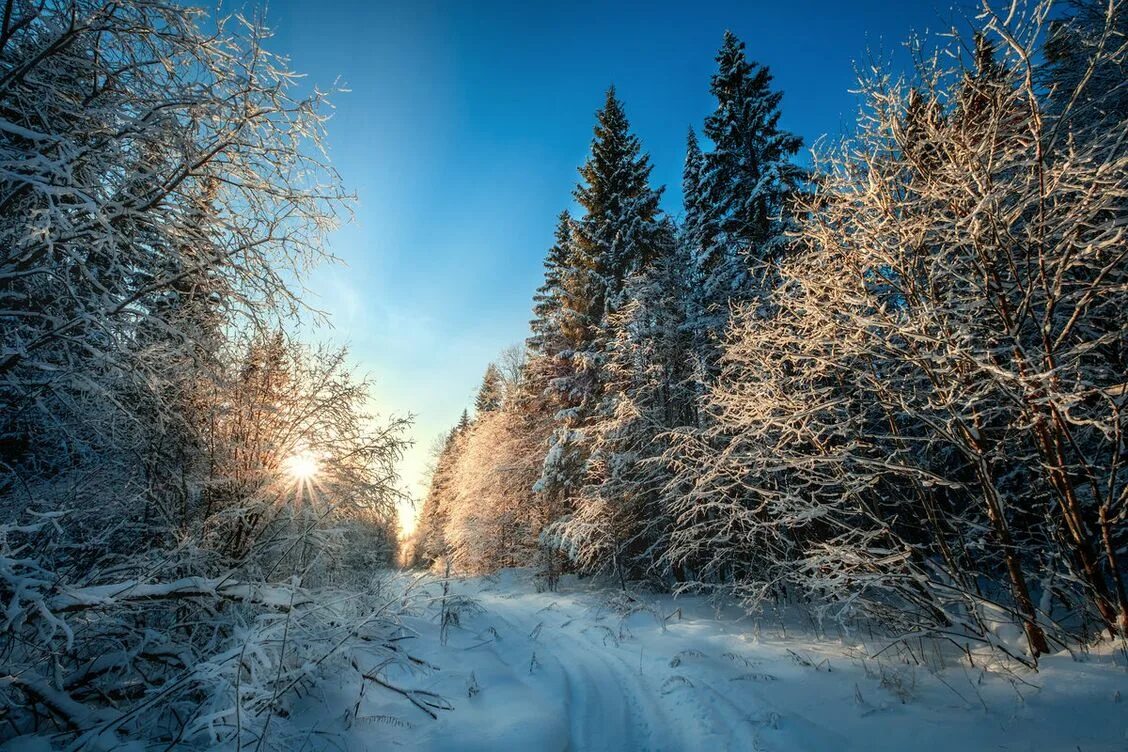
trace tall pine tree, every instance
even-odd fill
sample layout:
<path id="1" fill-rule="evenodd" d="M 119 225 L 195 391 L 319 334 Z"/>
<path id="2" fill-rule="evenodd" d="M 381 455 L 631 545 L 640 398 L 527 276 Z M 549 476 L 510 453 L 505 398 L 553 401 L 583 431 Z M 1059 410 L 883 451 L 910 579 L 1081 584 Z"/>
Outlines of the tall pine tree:
<path id="1" fill-rule="evenodd" d="M 630 565 L 639 547 L 646 548 L 639 535 L 645 502 L 634 494 L 625 494 L 623 470 L 645 455 L 658 422 L 623 417 L 636 409 L 632 397 L 623 391 L 635 386 L 629 375 L 644 348 L 634 336 L 636 328 L 646 329 L 656 309 L 638 307 L 635 298 L 656 279 L 652 273 L 658 262 L 668 260 L 675 247 L 673 228 L 658 209 L 661 191 L 649 187 L 650 165 L 637 137 L 631 133 L 623 107 L 611 87 L 598 117 L 590 158 L 580 170 L 583 181 L 573 194 L 586 213 L 572 225 L 572 262 L 564 279 L 564 335 L 572 348 L 573 408 L 562 413 L 562 423 L 553 438 L 539 490 L 547 493 L 560 488 L 570 499 L 573 513 L 547 532 L 584 569 L 595 569 L 611 561 L 620 578 L 639 573 Z M 606 481 L 615 481 L 604 492 L 600 491 Z"/>
<path id="2" fill-rule="evenodd" d="M 788 198 L 798 190 L 803 178 L 802 170 L 791 161 L 802 145 L 801 138 L 779 128 L 781 92 L 771 90 L 772 77 L 767 67 L 747 60 L 742 42 L 728 31 L 716 59 L 719 66 L 711 81 L 711 91 L 717 102 L 716 110 L 705 121 L 703 132 L 714 147 L 702 155 L 699 178 L 688 174 L 695 144 L 691 143 L 687 164 L 687 215 L 694 213 L 697 270 L 704 339 L 715 343 L 724 335 L 731 303 L 755 300 L 768 281 L 766 263 L 778 258 L 786 243 Z M 715 369 L 716 351 L 705 355 L 710 370 Z"/>
<path id="3" fill-rule="evenodd" d="M 574 190 L 574 198 L 585 209 L 583 216 L 571 223 L 569 263 L 562 277 L 561 332 L 571 360 L 570 374 L 558 379 L 567 405 L 590 413 L 600 398 L 599 369 L 606 346 L 605 323 L 608 313 L 623 305 L 623 286 L 628 276 L 643 269 L 661 248 L 663 229 L 659 206 L 661 191 L 649 187 L 650 163 L 637 137 L 632 132 L 621 101 L 612 86 L 607 92 L 604 106 L 597 112 L 590 157 L 579 169 L 583 182 Z"/>
<path id="4" fill-rule="evenodd" d="M 501 408 L 504 395 L 504 390 L 502 377 L 497 365 L 491 362 L 487 367 L 481 384 L 475 400 L 475 410 L 478 418 L 487 412 L 495 411 Z"/>
<path id="5" fill-rule="evenodd" d="M 564 348 L 561 332 L 561 313 L 563 298 L 563 278 L 571 262 L 572 244 L 571 236 L 572 220 L 569 212 L 565 210 L 559 215 L 555 232 L 555 241 L 548 251 L 544 263 L 544 281 L 534 295 L 533 318 L 530 323 L 531 335 L 526 342 L 531 356 L 553 357 Z"/>
<path id="6" fill-rule="evenodd" d="M 705 165 L 705 161 L 695 130 L 690 126 L 687 136 L 686 153 L 683 169 L 682 190 L 683 195 L 684 215 L 681 227 L 680 237 L 682 246 L 692 254 L 692 260 L 701 257 L 705 219 L 708 215 L 702 182 Z"/>
<path id="7" fill-rule="evenodd" d="M 590 445 L 589 430 L 608 411 L 603 372 L 611 333 L 608 329 L 609 316 L 625 303 L 624 290 L 627 278 L 642 271 L 668 244 L 669 231 L 658 208 L 661 191 L 649 187 L 651 166 L 629 124 L 622 104 L 612 86 L 607 92 L 604 106 L 597 112 L 590 157 L 579 170 L 583 180 L 573 193 L 585 214 L 570 223 L 570 259 L 561 276 L 561 334 L 565 348 L 553 386 L 560 399 L 556 430 L 551 438 L 537 492 L 570 501 L 583 485 Z"/>
<path id="8" fill-rule="evenodd" d="M 574 192 L 575 199 L 585 210 L 585 215 L 575 224 L 574 245 L 578 264 L 589 269 L 593 277 L 588 311 L 601 323 L 605 314 L 619 305 L 624 283 L 629 275 L 642 269 L 658 252 L 661 234 L 659 202 L 662 190 L 651 189 L 649 182 L 651 168 L 648 155 L 642 153 L 639 139 L 632 133 L 621 102 L 612 86 L 607 92 L 604 107 L 598 112 L 590 158 L 579 170 L 583 181 Z"/>

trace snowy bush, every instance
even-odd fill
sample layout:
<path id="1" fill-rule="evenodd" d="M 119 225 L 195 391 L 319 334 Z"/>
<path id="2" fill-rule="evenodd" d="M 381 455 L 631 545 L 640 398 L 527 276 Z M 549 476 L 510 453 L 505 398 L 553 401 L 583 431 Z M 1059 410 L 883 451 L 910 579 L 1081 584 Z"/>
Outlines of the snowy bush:
<path id="1" fill-rule="evenodd" d="M 314 683 L 363 661 L 364 665 L 409 664 L 396 641 L 400 594 L 358 599 L 355 593 L 302 588 L 297 579 L 272 584 L 242 581 L 233 574 L 219 577 L 185 577 L 169 581 L 116 581 L 78 587 L 60 586 L 61 577 L 21 557 L 20 539 L 43 532 L 40 524 L 20 527 L 4 526 L 0 565 L 0 592 L 6 604 L 4 620 L 6 677 L 0 684 L 0 699 L 7 710 L 6 723 L 18 734 L 35 732 L 79 749 L 116 747 L 128 741 L 202 746 L 256 742 L 265 736 L 273 748 L 285 747 L 307 730 L 286 726 L 291 704 Z"/>

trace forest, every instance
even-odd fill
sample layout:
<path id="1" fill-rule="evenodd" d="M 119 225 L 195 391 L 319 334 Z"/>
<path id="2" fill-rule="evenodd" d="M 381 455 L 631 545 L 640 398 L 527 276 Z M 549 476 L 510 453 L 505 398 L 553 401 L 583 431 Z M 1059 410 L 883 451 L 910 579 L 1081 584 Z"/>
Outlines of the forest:
<path id="1" fill-rule="evenodd" d="M 607 88 L 570 208 L 559 214 L 525 341 L 486 365 L 476 400 L 438 441 L 417 529 L 401 538 L 396 508 L 407 499 L 398 466 L 410 441 L 410 418 L 374 414 L 371 383 L 346 350 L 311 340 L 300 322 L 325 318 L 304 296 L 310 270 L 335 261 L 327 238 L 351 216 L 355 199 L 327 156 L 334 91 L 304 84 L 257 15 L 219 14 L 169 0 L 4 0 L 0 30 L 0 750 L 375 748 L 389 734 L 411 749 L 417 723 L 463 713 L 445 690 L 417 679 L 472 659 L 450 650 L 491 601 L 509 624 L 466 646 L 526 638 L 520 673 L 547 676 L 542 620 L 488 594 L 516 571 L 528 574 L 531 604 L 551 610 L 577 589 L 592 588 L 624 618 L 655 613 L 663 636 L 679 603 L 734 607 L 742 620 L 797 613 L 818 632 L 862 633 L 926 662 L 924 642 L 955 650 L 972 667 L 1065 687 L 1067 674 L 1039 670 L 1047 659 L 1114 652 L 1113 687 L 1123 687 L 1128 598 L 1128 2 L 1097 0 L 987 7 L 959 34 L 911 42 L 913 70 L 860 67 L 857 116 L 844 137 L 811 145 L 779 125 L 786 97 L 736 34 L 719 32 L 709 116 L 687 132 L 680 212 L 664 212 L 649 157 L 614 86 Z M 603 747 L 581 743 L 599 724 L 571 728 L 572 749 L 652 749 L 631 729 L 611 735 L 603 718 Z M 457 685 L 464 704 L 491 692 L 481 664 Z M 334 733 L 308 721 L 312 697 L 332 708 Z M 326 700 L 326 681 L 355 682 L 347 702 Z M 701 749 L 761 749 L 732 730 L 728 741 Z M 356 747 L 333 740 L 364 722 L 370 727 Z M 623 623 L 599 647 L 628 642 Z M 823 664 L 786 649 L 816 675 Z"/>
<path id="2" fill-rule="evenodd" d="M 1048 5 L 984 16 L 983 28 L 943 49 L 921 54 L 911 79 L 870 69 L 859 82 L 863 105 L 852 136 L 816 150 L 809 168 L 796 160 L 802 141 L 778 126 L 783 95 L 732 33 L 725 36 L 709 86 L 716 108 L 687 138 L 681 218 L 662 214 L 647 157 L 613 88 L 608 90 L 574 196 L 583 214 L 561 213 L 525 349 L 487 367 L 476 402 L 440 446 L 412 555 L 417 564 L 477 573 L 533 565 L 550 590 L 562 571 L 610 575 L 619 585 L 728 594 L 753 611 L 773 602 L 802 602 L 826 619 L 872 621 L 898 633 L 971 636 L 1006 651 L 992 636 L 1000 619 L 1023 626 L 1022 660 L 1128 627 L 1124 558 L 1128 541 L 1128 475 L 1125 471 L 1126 197 L 1124 140 L 1128 106 L 1123 5 L 1080 2 L 1065 17 L 1050 19 Z"/>

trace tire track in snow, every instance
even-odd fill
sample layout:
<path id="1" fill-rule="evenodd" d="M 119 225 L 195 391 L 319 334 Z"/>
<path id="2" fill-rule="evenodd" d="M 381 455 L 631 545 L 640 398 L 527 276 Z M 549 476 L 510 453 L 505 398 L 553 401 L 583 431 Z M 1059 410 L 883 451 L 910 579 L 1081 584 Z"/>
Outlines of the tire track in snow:
<path id="1" fill-rule="evenodd" d="M 640 673 L 640 664 L 624 653 L 627 649 L 610 632 L 601 639 L 590 616 L 591 607 L 568 595 L 528 595 L 506 598 L 481 596 L 489 614 L 499 620 L 515 640 L 524 639 L 548 680 L 560 681 L 570 737 L 565 750 L 656 752 L 720 752 L 726 750 L 757 751 L 757 721 L 729 697 L 732 688 L 716 686 L 704 676 L 726 676 L 732 668 L 713 658 L 693 672 L 692 685 L 666 692 L 665 683 L 673 673 L 658 671 L 661 678 Z"/>
<path id="2" fill-rule="evenodd" d="M 624 674 L 636 676 L 639 684 L 645 686 L 645 691 L 663 711 L 664 718 L 678 717 L 680 725 L 665 724 L 672 732 L 663 738 L 677 740 L 676 745 L 662 748 L 687 752 L 714 752 L 731 750 L 745 752 L 760 750 L 754 721 L 748 711 L 731 699 L 731 687 L 717 688 L 711 678 L 731 673 L 731 669 L 716 658 L 702 657 L 702 663 L 692 672 L 693 678 L 677 675 L 690 680 L 690 684 L 670 689 L 665 684 L 675 675 L 668 663 L 669 657 L 664 657 L 660 680 L 650 675 L 640 676 L 637 667 L 633 667 L 620 652 L 608 656 L 624 665 Z"/>
<path id="3" fill-rule="evenodd" d="M 648 750 L 648 746 L 641 743 L 639 729 L 649 726 L 640 715 L 612 666 L 587 644 L 583 643 L 555 628 L 540 634 L 544 641 L 528 637 L 545 619 L 538 614 L 541 603 L 529 597 L 505 599 L 488 598 L 487 610 L 504 624 L 511 640 L 523 639 L 540 665 L 539 670 L 546 679 L 558 679 L 563 686 L 564 706 L 570 734 L 564 749 L 616 752 L 622 750 Z"/>
<path id="4" fill-rule="evenodd" d="M 643 749 L 636 738 L 639 721 L 629 707 L 625 695 L 615 690 L 621 689 L 612 672 L 606 670 L 606 664 L 596 663 L 585 658 L 577 661 L 554 658 L 554 662 L 560 668 L 566 684 L 570 734 L 567 750 L 591 750 L 597 752 L 632 749 Z"/>

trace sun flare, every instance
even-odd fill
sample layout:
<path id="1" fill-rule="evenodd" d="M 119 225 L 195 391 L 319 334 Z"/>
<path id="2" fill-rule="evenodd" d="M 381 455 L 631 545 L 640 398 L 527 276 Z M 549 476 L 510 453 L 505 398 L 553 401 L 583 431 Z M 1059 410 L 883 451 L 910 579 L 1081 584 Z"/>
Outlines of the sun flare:
<path id="1" fill-rule="evenodd" d="M 317 458 L 310 452 L 299 452 L 288 457 L 284 463 L 284 467 L 286 471 L 291 477 L 300 482 L 307 482 L 312 480 L 318 473 L 320 468 Z"/>

